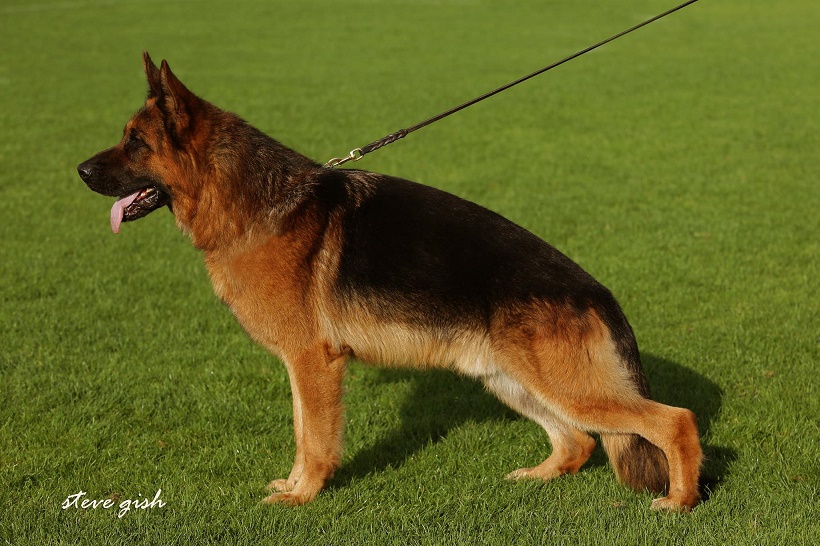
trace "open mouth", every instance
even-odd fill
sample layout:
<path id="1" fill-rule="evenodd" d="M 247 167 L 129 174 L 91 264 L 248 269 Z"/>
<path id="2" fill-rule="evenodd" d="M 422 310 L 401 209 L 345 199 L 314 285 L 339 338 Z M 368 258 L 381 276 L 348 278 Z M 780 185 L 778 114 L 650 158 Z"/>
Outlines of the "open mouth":
<path id="1" fill-rule="evenodd" d="M 119 199 L 112 207 L 110 216 L 111 228 L 114 233 L 119 233 L 120 224 L 124 221 L 131 221 L 139 219 L 145 216 L 151 212 L 169 203 L 170 199 L 168 195 L 156 186 L 149 186 L 139 190 L 134 193 Z"/>

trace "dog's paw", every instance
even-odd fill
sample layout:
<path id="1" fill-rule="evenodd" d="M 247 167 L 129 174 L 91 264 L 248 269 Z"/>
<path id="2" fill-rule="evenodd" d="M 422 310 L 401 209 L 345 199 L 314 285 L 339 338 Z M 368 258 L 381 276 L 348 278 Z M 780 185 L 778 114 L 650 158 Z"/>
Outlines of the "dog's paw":
<path id="1" fill-rule="evenodd" d="M 264 504 L 282 504 L 292 506 L 299 506 L 305 504 L 311 500 L 312 500 L 313 496 L 309 496 L 289 491 L 291 492 L 282 492 L 274 493 L 264 498 L 261 502 Z"/>
<path id="2" fill-rule="evenodd" d="M 538 479 L 546 481 L 560 476 L 561 472 L 556 469 L 547 467 L 537 466 L 539 467 L 527 468 L 521 468 L 509 473 L 505 477 L 506 480 L 518 481 L 519 480 Z"/>
<path id="3" fill-rule="evenodd" d="M 690 512 L 697 502 L 697 498 L 682 502 L 679 500 L 675 499 L 671 496 L 664 497 L 652 500 L 651 509 L 654 511 L 661 511 L 683 513 Z"/>
<path id="4" fill-rule="evenodd" d="M 291 492 L 294 488 L 295 484 L 286 479 L 277 479 L 270 482 L 265 488 L 269 491 L 284 492 Z"/>
<path id="5" fill-rule="evenodd" d="M 516 470 L 505 475 L 503 479 L 514 481 L 525 479 L 530 479 L 534 476 L 531 475 L 532 468 L 520 468 Z"/>

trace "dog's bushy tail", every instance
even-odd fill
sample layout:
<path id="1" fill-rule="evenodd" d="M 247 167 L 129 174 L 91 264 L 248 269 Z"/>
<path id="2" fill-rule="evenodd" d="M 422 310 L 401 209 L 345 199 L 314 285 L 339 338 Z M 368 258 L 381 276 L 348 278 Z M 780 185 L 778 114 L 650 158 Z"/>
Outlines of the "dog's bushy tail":
<path id="1" fill-rule="evenodd" d="M 646 490 L 659 494 L 667 492 L 669 487 L 669 467 L 664 451 L 637 434 L 611 434 L 601 433 L 601 440 L 619 481 L 638 491 Z M 649 385 L 643 369 L 636 339 L 622 310 L 612 298 L 613 304 L 605 309 L 603 313 L 612 332 L 622 364 L 630 371 L 635 390 L 640 397 L 651 399 Z"/>
<path id="2" fill-rule="evenodd" d="M 601 439 L 605 450 L 613 466 L 617 477 L 619 481 L 638 491 L 648 491 L 659 494 L 663 494 L 667 492 L 669 485 L 669 472 L 668 463 L 663 451 L 639 435 L 633 434 L 602 434 Z"/>

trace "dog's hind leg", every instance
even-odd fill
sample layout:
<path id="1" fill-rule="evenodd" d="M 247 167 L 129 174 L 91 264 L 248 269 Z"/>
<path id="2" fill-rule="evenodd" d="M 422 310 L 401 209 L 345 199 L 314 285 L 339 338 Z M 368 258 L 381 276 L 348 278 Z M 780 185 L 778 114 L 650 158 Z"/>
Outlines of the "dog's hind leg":
<path id="1" fill-rule="evenodd" d="M 652 508 L 656 510 L 687 511 L 694 507 L 699 498 L 698 485 L 699 472 L 702 456 L 695 416 L 690 410 L 668 406 L 646 399 L 633 403 L 624 404 L 614 400 L 601 397 L 596 399 L 588 399 L 581 402 L 561 402 L 566 415 L 585 428 L 607 435 L 637 435 L 647 440 L 651 446 L 662 451 L 668 465 L 663 465 L 659 457 L 653 457 L 636 466 L 651 476 L 623 474 L 619 477 L 628 484 L 638 489 L 642 488 L 644 482 L 654 474 L 661 475 L 667 472 L 668 494 L 653 501 Z M 633 450 L 621 454 L 621 460 L 614 460 L 612 464 L 625 466 L 624 458 L 648 455 L 647 450 Z"/>
<path id="2" fill-rule="evenodd" d="M 502 372 L 481 378 L 486 387 L 508 406 L 537 423 L 548 433 L 552 447 L 552 454 L 537 466 L 530 468 L 521 468 L 508 474 L 506 479 L 516 479 L 533 478 L 548 480 L 566 474 L 575 474 L 588 459 L 596 447 L 595 440 L 586 433 L 559 419 L 525 389 L 519 382 Z"/>
<path id="3" fill-rule="evenodd" d="M 637 435 L 648 441 L 644 449 L 609 453 L 616 456 L 612 464 L 624 466 L 631 457 L 646 456 L 648 450 L 657 449 L 663 453 L 634 466 L 641 472 L 663 477 L 668 486 L 668 495 L 653 502 L 653 509 L 684 511 L 691 509 L 699 498 L 697 486 L 702 455 L 694 413 L 688 410 L 664 405 L 644 397 L 640 392 L 632 371 L 624 364 L 608 336 L 592 333 L 574 342 L 547 337 L 536 340 L 535 349 L 521 348 L 507 348 L 506 372 L 549 408 L 560 420 L 580 429 L 608 435 Z M 647 482 L 646 477 L 627 470 L 618 476 L 630 485 L 641 490 Z"/>
<path id="4" fill-rule="evenodd" d="M 346 354 L 332 354 L 323 346 L 301 352 L 298 356 L 285 359 L 292 387 L 294 402 L 294 428 L 297 447 L 295 463 L 288 480 L 275 480 L 268 486 L 279 491 L 265 498 L 264 502 L 298 505 L 306 503 L 313 499 L 331 477 L 340 463 L 342 450 L 343 415 L 342 408 L 342 382 L 345 371 Z"/>

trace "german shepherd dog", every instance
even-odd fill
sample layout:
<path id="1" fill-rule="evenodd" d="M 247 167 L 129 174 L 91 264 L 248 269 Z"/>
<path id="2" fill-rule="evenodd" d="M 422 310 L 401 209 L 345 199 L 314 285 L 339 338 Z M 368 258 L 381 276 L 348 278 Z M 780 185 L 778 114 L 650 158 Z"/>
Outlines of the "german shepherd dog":
<path id="1" fill-rule="evenodd" d="M 247 333 L 285 363 L 292 389 L 296 453 L 290 476 L 270 482 L 267 503 L 303 504 L 312 500 L 339 467 L 342 449 L 342 382 L 348 358 L 388 365 L 451 369 L 479 380 L 504 403 L 544 428 L 552 445 L 552 454 L 537 466 L 515 470 L 506 478 L 547 480 L 578 471 L 596 447 L 590 432 L 598 433 L 620 481 L 636 489 L 667 493 L 652 503 L 654 510 L 689 511 L 697 502 L 701 450 L 695 416 L 688 410 L 651 401 L 634 334 L 613 294 L 571 260 L 533 234 L 493 212 L 445 192 L 402 179 L 364 171 L 329 169 L 278 143 L 233 114 L 220 109 L 188 91 L 163 60 L 159 69 L 145 52 L 143 60 L 150 91 L 143 107 L 127 122 L 121 142 L 77 166 L 80 177 L 95 192 L 118 199 L 111 210 L 112 230 L 168 205 L 179 227 L 202 252 L 215 294 L 228 305 Z"/>

